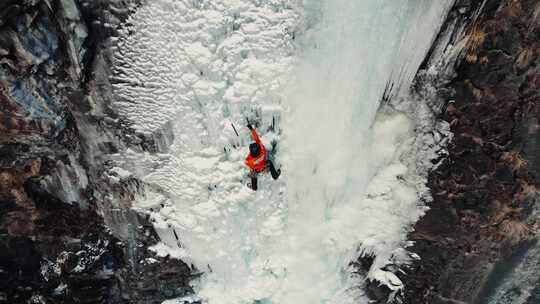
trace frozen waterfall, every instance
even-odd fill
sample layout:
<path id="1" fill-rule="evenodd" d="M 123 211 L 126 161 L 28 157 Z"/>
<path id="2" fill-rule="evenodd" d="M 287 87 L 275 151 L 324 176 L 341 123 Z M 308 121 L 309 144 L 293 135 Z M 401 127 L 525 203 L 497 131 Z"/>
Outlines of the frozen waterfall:
<path id="1" fill-rule="evenodd" d="M 419 199 L 424 190 L 425 175 L 431 155 L 421 146 L 431 139 L 419 140 L 414 130 L 422 117 L 423 102 L 407 94 L 419 66 L 429 49 L 453 1 L 411 0 L 316 1 L 200 0 L 155 0 L 143 5 L 130 19 L 118 44 L 114 69 L 118 112 L 136 130 L 151 137 L 161 132 L 171 133 L 175 139 L 158 153 L 130 150 L 124 155 L 117 155 L 118 170 L 137 176 L 147 185 L 135 207 L 150 215 L 162 241 L 153 248 L 159 255 L 170 255 L 194 264 L 204 274 L 196 284 L 197 295 L 192 298 L 208 303 L 368 303 L 361 287 L 366 276 L 399 291 L 403 284 L 387 265 L 398 265 L 408 260 L 406 233 L 425 210 Z M 275 182 L 268 176 L 260 177 L 260 191 L 254 192 L 245 186 L 247 181 L 243 160 L 247 154 L 248 132 L 243 126 L 246 117 L 256 122 L 265 143 L 277 142 L 276 162 L 283 170 L 281 179 Z M 349 264 L 363 254 L 376 257 L 367 274 L 357 274 Z M 384 99 L 401 100 L 402 110 L 397 111 L 380 106 Z M 232 124 L 236 126 L 241 136 L 235 134 Z M 183 303 L 184 299 L 169 303 Z"/>

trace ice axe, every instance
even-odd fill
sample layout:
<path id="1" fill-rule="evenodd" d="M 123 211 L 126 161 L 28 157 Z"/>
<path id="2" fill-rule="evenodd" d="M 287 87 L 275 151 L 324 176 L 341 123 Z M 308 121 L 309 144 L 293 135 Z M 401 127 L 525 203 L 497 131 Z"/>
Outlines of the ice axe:
<path id="1" fill-rule="evenodd" d="M 239 134 L 236 129 L 233 123 L 232 122 L 230 123 L 234 131 L 237 136 L 238 138 L 239 136 Z M 234 142 L 231 142 L 232 147 L 236 149 L 237 147 Z M 228 152 L 226 147 L 224 147 L 224 151 L 227 155 Z"/>
<path id="2" fill-rule="evenodd" d="M 248 118 L 246 117 L 245 117 L 247 124 L 247 126 L 251 126 L 250 125 L 252 126 Z"/>
<path id="3" fill-rule="evenodd" d="M 239 133 L 237 131 L 233 123 L 231 121 L 231 125 L 233 129 L 237 136 L 238 137 L 239 137 Z"/>

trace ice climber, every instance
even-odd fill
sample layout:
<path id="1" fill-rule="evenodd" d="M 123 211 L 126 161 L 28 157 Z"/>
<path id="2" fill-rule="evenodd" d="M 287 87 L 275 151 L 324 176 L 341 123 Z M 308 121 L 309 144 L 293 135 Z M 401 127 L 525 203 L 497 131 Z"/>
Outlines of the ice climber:
<path id="1" fill-rule="evenodd" d="M 278 178 L 281 172 L 281 169 L 276 170 L 272 161 L 268 157 L 268 153 L 266 149 L 262 143 L 255 129 L 248 123 L 247 127 L 251 132 L 252 137 L 255 142 L 249 145 L 249 154 L 246 158 L 245 163 L 250 169 L 251 184 L 251 188 L 255 191 L 257 190 L 257 178 L 258 174 L 264 172 L 268 168 L 274 180 Z"/>

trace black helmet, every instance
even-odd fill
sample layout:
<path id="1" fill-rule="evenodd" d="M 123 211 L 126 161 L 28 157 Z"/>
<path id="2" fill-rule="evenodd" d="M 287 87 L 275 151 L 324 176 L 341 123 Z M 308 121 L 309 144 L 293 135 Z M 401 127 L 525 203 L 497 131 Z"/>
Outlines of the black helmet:
<path id="1" fill-rule="evenodd" d="M 251 143 L 249 146 L 250 154 L 252 157 L 256 157 L 259 156 L 260 152 L 260 146 L 256 143 Z"/>

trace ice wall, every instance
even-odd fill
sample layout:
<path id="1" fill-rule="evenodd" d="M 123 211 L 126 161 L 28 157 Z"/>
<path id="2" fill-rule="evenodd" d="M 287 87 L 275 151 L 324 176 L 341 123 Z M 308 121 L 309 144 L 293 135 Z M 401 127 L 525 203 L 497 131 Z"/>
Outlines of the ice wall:
<path id="1" fill-rule="evenodd" d="M 301 61 L 295 73 L 296 80 L 287 92 L 287 103 L 290 107 L 284 127 L 287 149 L 286 158 L 289 217 L 289 233 L 298 233 L 298 238 L 308 235 L 315 237 L 314 242 L 323 242 L 319 259 L 334 259 L 328 274 L 337 272 L 359 255 L 369 254 L 377 257 L 368 275 L 398 289 L 401 284 L 395 275 L 380 269 L 402 254 L 402 248 L 406 246 L 405 233 L 424 211 L 417 198 L 422 179 L 417 178 L 415 163 L 405 159 L 410 145 L 415 144 L 413 129 L 416 122 L 407 117 L 407 113 L 386 115 L 377 109 L 384 98 L 402 98 L 406 102 L 417 102 L 408 96 L 408 89 L 420 64 L 438 32 L 453 1 L 314 1 L 312 11 L 319 22 L 312 34 L 303 41 L 305 48 Z M 313 269 L 312 260 L 299 269 Z"/>
<path id="2" fill-rule="evenodd" d="M 354 275 L 349 263 L 364 253 L 377 257 L 367 276 L 399 291 L 402 282 L 385 266 L 405 262 L 409 257 L 404 250 L 406 233 L 424 210 L 417 200 L 424 181 L 413 146 L 424 144 L 414 132 L 423 104 L 407 95 L 409 85 L 443 21 L 451 1 L 390 0 L 338 1 L 188 1 L 156 0 L 144 5 L 131 19 L 120 40 L 115 64 L 117 108 L 122 117 L 142 133 L 152 133 L 164 128 L 171 128 L 175 138 L 168 149 L 157 153 L 130 150 L 116 157 L 119 165 L 145 182 L 146 191 L 135 207 L 149 214 L 162 240 L 154 249 L 161 255 L 169 255 L 187 260 L 205 274 L 197 284 L 198 298 L 209 303 L 361 303 L 367 301 L 361 288 L 364 276 Z M 266 145 L 277 139 L 276 163 L 284 170 L 279 181 L 261 175 L 259 192 L 248 190 L 243 159 L 247 154 L 248 132 L 242 125 L 246 116 L 255 121 Z M 384 97 L 405 102 L 400 112 L 379 107 Z M 230 123 L 236 124 L 240 134 L 236 135 Z M 431 154 L 421 157 L 429 162 Z"/>
<path id="3" fill-rule="evenodd" d="M 118 164 L 145 182 L 146 191 L 135 207 L 149 214 L 163 242 L 152 248 L 160 254 L 184 259 L 206 274 L 198 285 L 199 296 L 210 303 L 236 303 L 269 297 L 279 287 L 281 280 L 275 275 L 284 268 L 276 261 L 276 270 L 269 266 L 267 249 L 285 234 L 286 210 L 283 181 L 271 182 L 267 176 L 260 177 L 259 192 L 252 192 L 246 185 L 248 180 L 243 160 L 247 154 L 248 132 L 244 118 L 249 117 L 256 124 L 264 142 L 269 148 L 271 139 L 279 139 L 283 84 L 287 82 L 289 71 L 294 67 L 296 47 L 293 43 L 294 32 L 299 25 L 301 9 L 295 1 L 182 1 L 161 0 L 149 2 L 134 14 L 119 41 L 115 65 L 115 93 L 118 98 L 116 106 L 122 117 L 140 132 L 152 134 L 170 125 L 175 138 L 166 151 L 151 153 L 130 150 L 116 156 Z M 273 120 L 277 124 L 273 132 L 269 127 Z M 239 136 L 234 131 L 232 124 L 236 126 Z"/>
<path id="4" fill-rule="evenodd" d="M 319 9 L 323 19 L 311 38 L 304 43 L 307 49 L 292 86 L 286 99 L 292 110 L 287 116 L 290 123 L 285 127 L 292 150 L 298 150 L 300 155 L 310 152 L 318 159 L 309 168 L 315 163 L 322 165 L 325 172 L 333 172 L 329 179 L 335 186 L 331 192 L 345 192 L 346 179 L 355 179 L 347 183 L 366 186 L 371 175 L 364 150 L 371 147 L 371 128 L 381 100 L 389 87 L 393 96 L 408 88 L 419 66 L 430 46 L 452 1 L 354 1 L 323 1 Z M 303 164 L 296 169 L 307 167 Z"/>

